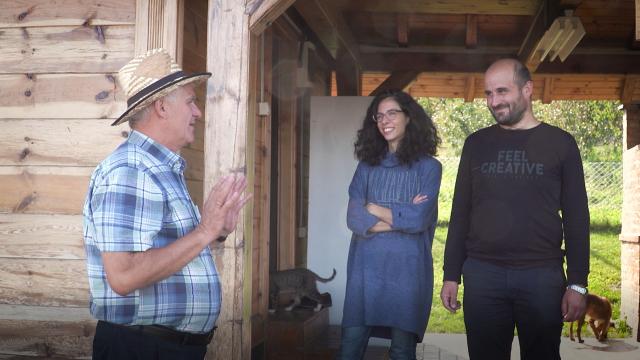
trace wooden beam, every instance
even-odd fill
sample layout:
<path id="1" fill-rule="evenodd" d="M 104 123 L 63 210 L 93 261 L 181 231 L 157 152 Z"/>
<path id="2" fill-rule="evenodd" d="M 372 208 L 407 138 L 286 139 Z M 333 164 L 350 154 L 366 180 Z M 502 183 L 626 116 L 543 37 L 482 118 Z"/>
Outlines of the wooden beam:
<path id="1" fill-rule="evenodd" d="M 0 118 L 10 119 L 41 118 L 49 119 L 57 117 L 67 119 L 73 117 L 81 119 L 100 118 L 106 119 L 117 118 L 126 108 L 125 96 L 120 88 L 120 84 L 116 81 L 115 74 L 37 74 L 27 73 L 25 74 L 16 74 L 0 75 Z"/>
<path id="2" fill-rule="evenodd" d="M 129 25 L 100 26 L 66 26 L 15 28 L 2 29 L 0 36 L 2 45 L 2 54 L 0 58 L 0 74 L 31 73 L 115 73 L 133 57 L 134 28 Z"/>
<path id="3" fill-rule="evenodd" d="M 467 102 L 471 102 L 473 101 L 475 97 L 476 87 L 476 79 L 474 75 L 469 75 L 466 77 L 465 92 L 464 101 Z"/>
<path id="4" fill-rule="evenodd" d="M 328 2 L 320 0 L 308 0 L 304 1 L 297 1 L 294 6 L 309 25 L 309 26 L 318 36 L 334 57 L 337 57 L 338 50 L 341 48 L 351 57 L 356 64 L 360 64 L 360 54 L 359 47 L 351 31 L 342 14 L 334 5 Z"/>
<path id="5" fill-rule="evenodd" d="M 250 58 L 259 56 L 254 52 L 257 47 L 252 46 L 245 0 L 208 0 L 208 47 L 207 70 L 215 74 L 208 81 L 207 93 L 205 139 L 205 172 L 204 179 L 205 199 L 216 180 L 233 169 L 246 169 L 247 129 L 248 117 L 255 114 L 249 114 Z M 245 311 L 245 301 L 250 305 L 250 299 L 244 299 L 245 262 L 250 259 L 250 247 L 245 246 L 244 212 L 236 231 L 230 235 L 224 243 L 214 245 L 213 252 L 220 279 L 223 306 L 216 324 L 218 326 L 212 343 L 208 348 L 207 359 L 237 360 L 250 358 L 251 333 L 250 314 Z"/>
<path id="6" fill-rule="evenodd" d="M 640 42 L 640 0 L 635 0 L 635 43 Z"/>
<path id="7" fill-rule="evenodd" d="M 249 25 L 251 32 L 256 35 L 261 34 L 273 21 L 284 13 L 296 0 L 265 0 L 260 2 L 257 8 L 250 14 Z"/>
<path id="8" fill-rule="evenodd" d="M 542 54 L 535 51 L 546 31 L 555 19 L 557 17 L 561 15 L 560 9 L 553 2 L 543 1 L 538 8 L 528 32 L 518 52 L 518 58 L 532 73 L 536 71 L 541 62 L 540 58 Z"/>
<path id="9" fill-rule="evenodd" d="M 407 89 L 420 73 L 421 72 L 415 71 L 395 71 L 384 81 L 375 89 L 368 96 L 375 96 L 382 92 L 386 90 L 394 89 L 398 89 L 402 90 Z"/>
<path id="10" fill-rule="evenodd" d="M 396 15 L 397 29 L 397 39 L 399 46 L 404 47 L 408 46 L 409 26 L 409 15 L 406 13 L 399 13 Z"/>
<path id="11" fill-rule="evenodd" d="M 551 103 L 553 98 L 554 77 L 552 76 L 545 76 L 544 79 L 544 85 L 542 99 L 542 103 L 547 104 Z"/>
<path id="12" fill-rule="evenodd" d="M 640 76 L 627 75 L 624 81 L 624 85 L 621 94 L 621 102 L 624 104 L 631 104 L 633 101 L 633 97 L 636 86 L 636 84 L 640 83 Z"/>
<path id="13" fill-rule="evenodd" d="M 362 71 L 369 72 L 391 72 L 399 70 L 418 70 L 424 72 L 484 72 L 493 61 L 509 56 L 503 52 L 465 53 L 430 53 L 390 51 L 384 53 L 368 54 L 362 58 Z M 611 54 L 599 53 L 595 54 L 579 53 L 573 54 L 563 62 L 543 63 L 537 70 L 541 73 L 556 73 L 583 74 L 587 73 L 600 74 L 640 74 L 640 68 L 638 64 L 639 57 L 632 52 L 625 54 Z"/>
<path id="14" fill-rule="evenodd" d="M 31 0 L 27 1 L 0 1 L 0 28 L 16 28 L 50 26 L 88 26 L 111 25 L 135 25 L 135 2 L 128 0 L 112 0 L 108 1 L 98 0 L 83 0 L 80 4 L 79 0 L 60 0 L 56 1 L 44 0 Z"/>
<path id="15" fill-rule="evenodd" d="M 336 61 L 336 72 L 337 95 L 340 96 L 360 96 L 362 87 L 361 80 L 361 71 L 358 65 L 351 56 L 346 55 L 344 50 L 340 49 L 339 50 Z"/>
<path id="16" fill-rule="evenodd" d="M 470 49 L 476 47 L 478 42 L 477 21 L 477 15 L 473 14 L 466 14 L 466 30 L 465 43 L 465 47 Z"/>
<path id="17" fill-rule="evenodd" d="M 533 15 L 538 7 L 540 0 L 487 0 L 483 1 L 471 0 L 450 0 L 446 1 L 436 0 L 413 0 L 391 1 L 349 0 L 340 0 L 339 3 L 344 8 L 353 11 L 382 12 L 389 13 L 397 12 L 416 13 L 445 14 L 481 14 L 504 15 Z"/>

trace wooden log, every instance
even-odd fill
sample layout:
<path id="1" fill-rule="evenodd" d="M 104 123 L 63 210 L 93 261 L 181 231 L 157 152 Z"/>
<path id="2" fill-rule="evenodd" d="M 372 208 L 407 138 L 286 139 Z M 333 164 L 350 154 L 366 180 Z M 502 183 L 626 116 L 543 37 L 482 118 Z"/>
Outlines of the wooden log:
<path id="1" fill-rule="evenodd" d="M 4 258 L 0 263 L 0 304 L 43 306 L 57 306 L 86 307 L 89 300 L 89 291 L 86 266 L 86 261 L 82 260 L 34 259 Z"/>
<path id="2" fill-rule="evenodd" d="M 126 108 L 126 99 L 114 74 L 26 74 L 0 75 L 0 81 L 3 85 L 0 89 L 0 118 L 10 119 L 25 118 L 61 118 L 65 119 L 76 118 L 82 119 L 93 118 L 117 118 Z"/>
<path id="3" fill-rule="evenodd" d="M 55 26 L 81 26 L 85 24 L 89 26 L 104 25 L 133 25 L 135 20 L 135 2 L 127 0 L 60 0 L 56 1 L 44 0 L 14 0 L 0 2 L 0 28 Z"/>
<path id="4" fill-rule="evenodd" d="M 86 306 L 80 307 L 55 307 L 12 305 L 1 304 L 0 309 L 0 359 L 18 359 L 17 355 L 26 356 L 38 356 L 70 359 L 90 357 L 96 321 L 91 317 Z"/>
<path id="5" fill-rule="evenodd" d="M 82 217 L 77 215 L 38 215 L 1 213 L 0 218 L 0 254 L 0 258 L 53 259 L 81 260 L 86 258 L 84 247 L 82 231 Z"/>
<path id="6" fill-rule="evenodd" d="M 128 126 L 112 127 L 109 120 L 101 119 L 41 119 L 9 120 L 0 120 L 0 126 L 3 130 L 0 134 L 0 141 L 3 145 L 0 149 L 0 165 L 36 165 L 95 166 L 128 137 Z"/>
<path id="7" fill-rule="evenodd" d="M 20 166 L 6 167 L 0 166 L 0 194 L 4 194 L 0 198 L 0 212 L 23 213 L 81 214 L 81 212 L 93 167 L 37 167 Z"/>
<path id="8" fill-rule="evenodd" d="M 251 54 L 249 23 L 244 0 L 209 0 L 208 48 L 207 53 L 216 56 L 208 56 L 207 69 L 216 75 L 209 80 L 206 114 L 207 123 L 205 139 L 205 188 L 207 194 L 215 181 L 226 169 L 245 166 L 246 132 L 248 113 L 249 58 L 258 54 Z M 244 312 L 245 300 L 250 307 L 249 299 L 244 300 L 244 262 L 251 249 L 244 246 L 244 220 L 240 220 L 237 230 L 223 244 L 219 244 L 214 250 L 215 263 L 220 273 L 224 305 L 217 322 L 218 329 L 207 354 L 208 359 L 238 360 L 250 358 L 250 314 Z"/>
<path id="9" fill-rule="evenodd" d="M 72 71 L 76 73 L 111 73 L 116 72 L 133 57 L 134 35 L 134 26 L 106 26 L 65 26 L 53 27 L 9 28 L 0 30 L 0 44 L 2 44 L 2 55 L 0 59 L 0 73 L 66 73 Z"/>

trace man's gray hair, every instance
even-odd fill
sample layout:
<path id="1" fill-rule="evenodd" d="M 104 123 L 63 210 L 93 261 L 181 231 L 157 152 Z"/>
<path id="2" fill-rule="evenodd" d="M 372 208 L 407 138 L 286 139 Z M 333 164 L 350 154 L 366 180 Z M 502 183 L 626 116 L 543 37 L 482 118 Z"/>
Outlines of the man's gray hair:
<path id="1" fill-rule="evenodd" d="M 153 105 L 156 101 L 163 99 L 166 101 L 174 101 L 177 93 L 178 92 L 174 90 L 168 94 L 156 100 L 142 109 L 138 111 L 134 114 L 130 116 L 128 122 L 130 129 L 134 130 L 138 123 L 147 117 L 150 112 Z"/>

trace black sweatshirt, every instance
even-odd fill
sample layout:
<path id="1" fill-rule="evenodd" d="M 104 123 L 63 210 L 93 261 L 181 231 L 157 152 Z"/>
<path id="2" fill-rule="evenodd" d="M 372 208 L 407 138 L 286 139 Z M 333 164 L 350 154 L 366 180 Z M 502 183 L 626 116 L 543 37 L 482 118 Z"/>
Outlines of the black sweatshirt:
<path id="1" fill-rule="evenodd" d="M 522 268 L 561 264 L 565 254 L 561 247 L 564 238 L 566 253 L 568 283 L 586 285 L 589 271 L 589 212 L 582 163 L 577 145 L 573 137 L 565 131 L 544 123 L 531 129 L 523 130 L 507 130 L 495 125 L 475 132 L 466 139 L 462 153 L 457 177 L 444 258 L 444 280 L 460 282 L 462 266 L 467 256 L 510 268 Z"/>

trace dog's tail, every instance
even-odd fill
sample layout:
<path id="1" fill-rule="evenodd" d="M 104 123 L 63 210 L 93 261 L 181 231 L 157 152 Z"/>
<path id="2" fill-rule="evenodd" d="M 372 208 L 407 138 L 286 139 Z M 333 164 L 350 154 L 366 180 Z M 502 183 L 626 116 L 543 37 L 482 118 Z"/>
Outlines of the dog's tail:
<path id="1" fill-rule="evenodd" d="M 328 282 L 334 279 L 336 275 L 336 271 L 334 267 L 332 275 L 328 278 L 323 278 L 314 273 L 316 280 L 324 283 Z"/>

